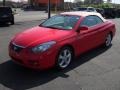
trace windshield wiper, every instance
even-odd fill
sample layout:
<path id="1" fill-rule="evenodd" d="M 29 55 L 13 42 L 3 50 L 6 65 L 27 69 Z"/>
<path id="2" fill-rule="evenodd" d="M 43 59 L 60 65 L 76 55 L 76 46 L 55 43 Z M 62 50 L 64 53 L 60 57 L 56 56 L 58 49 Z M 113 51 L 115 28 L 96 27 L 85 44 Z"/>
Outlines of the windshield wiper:
<path id="1" fill-rule="evenodd" d="M 56 27 L 50 26 L 46 26 L 38 25 L 41 27 L 49 28 L 54 29 L 58 29 L 63 30 L 63 28 Z"/>
<path id="2" fill-rule="evenodd" d="M 40 24 L 39 26 L 42 27 L 55 29 L 59 29 L 57 27 L 49 26 L 44 26 Z"/>
<path id="3" fill-rule="evenodd" d="M 46 28 L 58 29 L 59 29 L 59 28 L 51 26 L 46 26 Z"/>

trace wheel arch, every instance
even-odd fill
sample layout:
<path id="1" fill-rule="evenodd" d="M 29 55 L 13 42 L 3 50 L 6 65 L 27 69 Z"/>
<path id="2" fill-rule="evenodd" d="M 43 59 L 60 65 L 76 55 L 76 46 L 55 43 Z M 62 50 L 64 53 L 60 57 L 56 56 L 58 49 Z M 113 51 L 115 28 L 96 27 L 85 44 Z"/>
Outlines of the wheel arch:
<path id="1" fill-rule="evenodd" d="M 72 51 L 73 55 L 73 59 L 75 56 L 75 50 L 73 46 L 69 44 L 64 44 L 66 45 L 61 46 L 58 53 L 59 53 L 61 49 L 65 47 L 69 47 Z"/>
<path id="2" fill-rule="evenodd" d="M 112 37 L 113 40 L 113 32 L 111 30 L 109 33 Z"/>

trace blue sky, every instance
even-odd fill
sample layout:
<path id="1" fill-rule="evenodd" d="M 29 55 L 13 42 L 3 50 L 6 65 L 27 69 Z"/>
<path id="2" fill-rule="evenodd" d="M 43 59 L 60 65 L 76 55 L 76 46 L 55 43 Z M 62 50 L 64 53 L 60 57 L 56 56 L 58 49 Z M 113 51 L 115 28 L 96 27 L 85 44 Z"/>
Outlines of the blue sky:
<path id="1" fill-rule="evenodd" d="M 113 3 L 119 3 L 120 5 L 120 0 L 112 0 Z"/>

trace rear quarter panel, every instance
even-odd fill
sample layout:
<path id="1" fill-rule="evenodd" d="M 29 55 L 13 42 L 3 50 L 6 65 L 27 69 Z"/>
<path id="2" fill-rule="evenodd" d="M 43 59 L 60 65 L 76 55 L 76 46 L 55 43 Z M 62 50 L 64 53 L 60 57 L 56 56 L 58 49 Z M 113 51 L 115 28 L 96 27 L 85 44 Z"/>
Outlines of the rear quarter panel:
<path id="1" fill-rule="evenodd" d="M 105 26 L 102 28 L 105 28 L 105 32 L 106 36 L 110 33 L 112 34 L 112 38 L 113 36 L 114 38 L 116 31 L 115 23 L 109 20 L 108 19 L 105 23 Z"/>

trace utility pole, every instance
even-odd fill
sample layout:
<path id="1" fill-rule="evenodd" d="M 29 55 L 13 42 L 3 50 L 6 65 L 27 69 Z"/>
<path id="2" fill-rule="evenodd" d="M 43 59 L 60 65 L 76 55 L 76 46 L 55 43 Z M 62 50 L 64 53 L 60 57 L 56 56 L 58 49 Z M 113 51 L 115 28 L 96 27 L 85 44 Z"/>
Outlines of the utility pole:
<path id="1" fill-rule="evenodd" d="M 57 13 L 57 0 L 56 0 L 55 7 L 55 13 Z"/>
<path id="2" fill-rule="evenodd" d="M 5 6 L 6 1 L 4 0 L 3 1 L 3 6 Z"/>
<path id="3" fill-rule="evenodd" d="M 51 4 L 50 0 L 48 0 L 48 18 L 52 17 L 51 16 Z"/>

